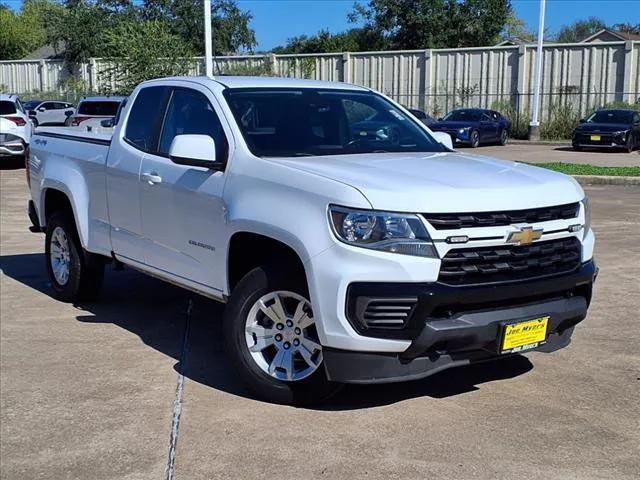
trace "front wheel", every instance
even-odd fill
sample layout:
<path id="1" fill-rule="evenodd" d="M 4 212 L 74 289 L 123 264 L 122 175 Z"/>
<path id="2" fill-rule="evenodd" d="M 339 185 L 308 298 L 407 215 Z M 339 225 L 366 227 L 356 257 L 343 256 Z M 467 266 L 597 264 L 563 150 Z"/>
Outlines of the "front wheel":
<path id="1" fill-rule="evenodd" d="M 470 144 L 471 148 L 477 148 L 480 144 L 480 136 L 478 131 L 474 129 L 471 133 L 470 140 Z"/>
<path id="2" fill-rule="evenodd" d="M 290 275 L 269 266 L 257 268 L 247 274 L 235 288 L 225 312 L 224 325 L 225 346 L 230 362 L 250 391 L 259 398 L 275 403 L 301 405 L 320 402 L 336 390 L 336 385 L 328 381 L 322 365 L 322 347 L 319 340 L 315 319 L 308 295 L 306 283 L 302 275 Z"/>
<path id="3" fill-rule="evenodd" d="M 104 263 L 98 260 L 92 260 L 91 254 L 86 254 L 82 248 L 76 229 L 73 215 L 68 212 L 56 212 L 48 219 L 45 243 L 45 256 L 47 269 L 55 295 L 58 299 L 69 302 L 97 295 L 103 281 L 104 269 Z"/>
<path id="4" fill-rule="evenodd" d="M 627 135 L 627 141 L 624 150 L 627 153 L 632 153 L 634 149 L 634 145 L 632 132 Z"/>
<path id="5" fill-rule="evenodd" d="M 502 129 L 500 136 L 500 140 L 499 142 L 501 146 L 503 146 L 507 145 L 508 141 L 508 133 L 506 129 L 504 129 L 503 131 Z"/>

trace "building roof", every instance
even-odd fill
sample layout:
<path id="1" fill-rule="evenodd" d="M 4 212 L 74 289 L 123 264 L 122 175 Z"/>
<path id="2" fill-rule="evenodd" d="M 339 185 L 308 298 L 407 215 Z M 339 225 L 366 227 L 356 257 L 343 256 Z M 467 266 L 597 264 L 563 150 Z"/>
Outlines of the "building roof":
<path id="1" fill-rule="evenodd" d="M 627 41 L 640 40 L 640 35 L 636 34 L 618 31 L 604 28 L 582 40 L 581 43 L 587 43 L 592 41 L 596 39 L 603 34 L 607 34 L 618 38 L 622 41 Z"/>
<path id="2" fill-rule="evenodd" d="M 63 57 L 64 49 L 64 45 L 57 49 L 54 45 L 50 44 L 42 46 L 22 58 L 25 60 L 48 59 L 59 59 Z"/>

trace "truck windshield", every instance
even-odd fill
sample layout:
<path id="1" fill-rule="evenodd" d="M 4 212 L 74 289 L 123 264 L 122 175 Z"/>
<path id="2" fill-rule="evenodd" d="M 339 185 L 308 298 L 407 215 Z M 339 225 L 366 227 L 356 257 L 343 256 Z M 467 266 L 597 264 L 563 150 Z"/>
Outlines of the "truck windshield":
<path id="1" fill-rule="evenodd" d="M 442 152 L 447 150 L 417 124 L 416 120 L 407 115 L 381 96 L 373 93 L 344 90 L 251 88 L 253 89 L 227 89 L 224 93 L 245 140 L 254 155 L 264 157 L 287 157 L 389 152 Z"/>
<path id="2" fill-rule="evenodd" d="M 86 101 L 81 103 L 78 109 L 78 114 L 88 115 L 105 116 L 115 116 L 117 112 L 120 102 L 118 101 Z"/>

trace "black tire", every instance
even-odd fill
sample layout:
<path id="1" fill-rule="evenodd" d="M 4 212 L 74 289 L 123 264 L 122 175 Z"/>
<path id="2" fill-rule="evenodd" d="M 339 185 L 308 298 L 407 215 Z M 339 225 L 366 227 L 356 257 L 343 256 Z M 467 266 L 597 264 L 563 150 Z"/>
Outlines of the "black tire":
<path id="1" fill-rule="evenodd" d="M 471 148 L 478 148 L 480 144 L 480 136 L 478 131 L 477 130 L 473 130 L 470 135 L 470 144 Z"/>
<path id="2" fill-rule="evenodd" d="M 282 290 L 294 292 L 308 299 L 309 297 L 305 279 L 303 275 L 286 272 L 271 266 L 261 266 L 249 272 L 235 287 L 225 311 L 223 328 L 226 354 L 232 366 L 251 393 L 262 400 L 275 403 L 300 406 L 321 402 L 337 391 L 339 385 L 328 381 L 322 364 L 308 377 L 298 381 L 288 382 L 274 378 L 260 368 L 252 357 L 245 339 L 245 326 L 247 317 L 254 304 L 263 296 L 271 292 Z"/>
<path id="3" fill-rule="evenodd" d="M 96 256 L 84 251 L 80 242 L 73 215 L 68 211 L 54 212 L 48 220 L 45 241 L 45 259 L 47 270 L 56 298 L 66 302 L 73 302 L 77 300 L 93 298 L 98 295 L 103 282 L 104 272 L 104 261 Z M 69 272 L 67 280 L 62 283 L 57 280 L 53 270 L 51 253 L 53 233 L 57 228 L 61 228 L 68 240 Z"/>
<path id="4" fill-rule="evenodd" d="M 33 127 L 36 128 L 39 126 L 39 123 L 37 119 L 35 118 L 31 118 L 32 124 L 33 122 Z"/>
<path id="5" fill-rule="evenodd" d="M 500 134 L 500 138 L 499 143 L 502 147 L 503 146 L 507 145 L 509 136 L 508 135 L 508 131 L 505 129 L 503 129 Z"/>
<path id="6" fill-rule="evenodd" d="M 628 132 L 626 146 L 623 150 L 627 153 L 632 153 L 634 150 L 633 134 L 630 132 L 629 134 Z"/>
<path id="7" fill-rule="evenodd" d="M 573 150 L 576 151 L 582 151 L 582 147 L 581 147 L 578 145 L 572 145 Z"/>

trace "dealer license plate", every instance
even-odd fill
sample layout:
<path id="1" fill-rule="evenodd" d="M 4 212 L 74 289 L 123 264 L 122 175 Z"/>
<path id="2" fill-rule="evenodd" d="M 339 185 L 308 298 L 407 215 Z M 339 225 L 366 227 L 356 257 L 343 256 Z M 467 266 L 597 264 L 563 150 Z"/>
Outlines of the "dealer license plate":
<path id="1" fill-rule="evenodd" d="M 547 329 L 549 317 L 547 316 L 521 322 L 505 325 L 502 338 L 501 353 L 515 353 L 535 348 L 545 343 L 547 336 Z"/>
<path id="2" fill-rule="evenodd" d="M 590 137 L 591 141 L 601 141 L 601 136 L 599 135 L 591 135 Z"/>

